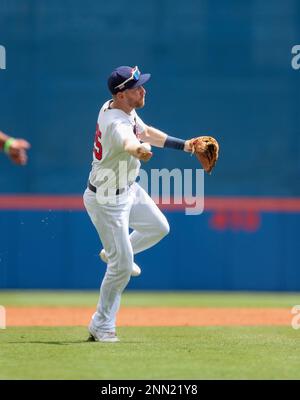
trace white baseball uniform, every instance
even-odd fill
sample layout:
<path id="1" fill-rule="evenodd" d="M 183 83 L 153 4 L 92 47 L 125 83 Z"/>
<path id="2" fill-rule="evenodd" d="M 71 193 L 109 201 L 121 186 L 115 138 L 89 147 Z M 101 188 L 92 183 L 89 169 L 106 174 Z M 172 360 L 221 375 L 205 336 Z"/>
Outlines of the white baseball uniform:
<path id="1" fill-rule="evenodd" d="M 121 110 L 109 108 L 111 100 L 103 104 L 98 117 L 92 166 L 89 178 L 90 183 L 97 189 L 97 193 L 87 188 L 83 196 L 86 209 L 98 233 L 108 259 L 108 266 L 100 290 L 100 295 L 96 311 L 92 318 L 91 325 L 101 332 L 115 332 L 116 317 L 120 304 L 121 295 L 129 281 L 133 267 L 134 255 L 152 246 L 161 240 L 169 231 L 169 225 L 165 217 L 151 198 L 135 181 L 139 173 L 140 161 L 125 151 L 123 145 L 125 139 L 134 134 L 138 139 L 145 128 L 143 121 L 139 118 L 135 110 L 128 114 Z M 129 235 L 129 228 L 134 229 Z"/>

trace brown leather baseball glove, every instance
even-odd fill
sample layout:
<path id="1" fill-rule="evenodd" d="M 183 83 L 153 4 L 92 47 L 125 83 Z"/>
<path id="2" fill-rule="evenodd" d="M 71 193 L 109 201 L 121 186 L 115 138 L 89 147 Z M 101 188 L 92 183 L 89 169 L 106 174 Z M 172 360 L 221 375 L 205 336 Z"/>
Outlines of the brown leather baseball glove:
<path id="1" fill-rule="evenodd" d="M 197 158 L 206 172 L 210 174 L 216 163 L 218 159 L 219 149 L 219 145 L 216 139 L 210 136 L 202 136 L 190 139 L 189 143 L 191 152 L 196 155 Z"/>

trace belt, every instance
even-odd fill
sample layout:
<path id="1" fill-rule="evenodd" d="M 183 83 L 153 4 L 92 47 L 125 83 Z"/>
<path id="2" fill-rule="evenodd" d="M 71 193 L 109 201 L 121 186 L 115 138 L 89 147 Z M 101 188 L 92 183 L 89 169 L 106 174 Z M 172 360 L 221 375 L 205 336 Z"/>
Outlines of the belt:
<path id="1" fill-rule="evenodd" d="M 97 192 L 97 188 L 90 183 L 90 181 L 88 181 L 88 187 L 91 191 L 95 193 Z M 125 192 L 128 188 L 126 187 L 127 188 L 116 189 L 116 193 L 114 194 L 119 195 Z M 132 183 L 131 183 L 127 186 L 130 187 Z"/>

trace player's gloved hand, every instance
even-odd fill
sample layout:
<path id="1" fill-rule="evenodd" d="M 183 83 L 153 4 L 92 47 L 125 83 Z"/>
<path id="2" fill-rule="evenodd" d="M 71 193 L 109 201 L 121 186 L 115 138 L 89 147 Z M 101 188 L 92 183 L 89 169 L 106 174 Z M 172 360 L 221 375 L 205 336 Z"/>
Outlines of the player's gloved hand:
<path id="1" fill-rule="evenodd" d="M 219 145 L 216 139 L 210 136 L 201 136 L 188 140 L 185 145 L 186 151 L 189 151 L 196 155 L 197 158 L 200 163 L 205 171 L 210 174 L 212 170 L 215 166 L 218 159 L 219 153 Z"/>
<path id="2" fill-rule="evenodd" d="M 17 164 L 24 165 L 27 163 L 27 155 L 26 151 L 30 148 L 30 143 L 23 139 L 15 139 L 11 144 L 8 151 L 8 156 L 13 162 Z"/>

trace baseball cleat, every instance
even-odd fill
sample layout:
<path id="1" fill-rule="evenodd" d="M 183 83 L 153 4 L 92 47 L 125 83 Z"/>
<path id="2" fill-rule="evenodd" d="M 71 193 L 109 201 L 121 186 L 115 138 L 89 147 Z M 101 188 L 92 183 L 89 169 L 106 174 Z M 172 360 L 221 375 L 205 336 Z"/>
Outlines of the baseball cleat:
<path id="1" fill-rule="evenodd" d="M 133 267 L 132 271 L 131 276 L 136 277 L 140 275 L 141 274 L 141 270 L 139 266 L 135 263 L 133 263 Z M 108 259 L 106 253 L 105 254 L 105 249 L 102 249 L 100 253 L 99 252 L 99 256 L 104 263 L 108 263 Z"/>
<path id="2" fill-rule="evenodd" d="M 133 267 L 132 271 L 131 276 L 136 277 L 137 277 L 141 274 L 141 270 L 139 266 L 138 265 L 134 263 L 133 266 Z"/>
<path id="3" fill-rule="evenodd" d="M 95 340 L 94 336 L 90 334 L 87 340 L 87 342 L 95 342 Z"/>
<path id="4" fill-rule="evenodd" d="M 114 332 L 101 332 L 97 330 L 90 325 L 88 329 L 90 334 L 90 335 L 87 341 L 90 342 L 94 341 L 103 342 L 115 343 L 120 341 L 116 335 L 116 333 Z"/>
<path id="5" fill-rule="evenodd" d="M 104 249 L 102 249 L 100 253 L 99 254 L 99 255 L 101 259 L 104 263 L 108 263 L 108 259 L 107 257 Z"/>

